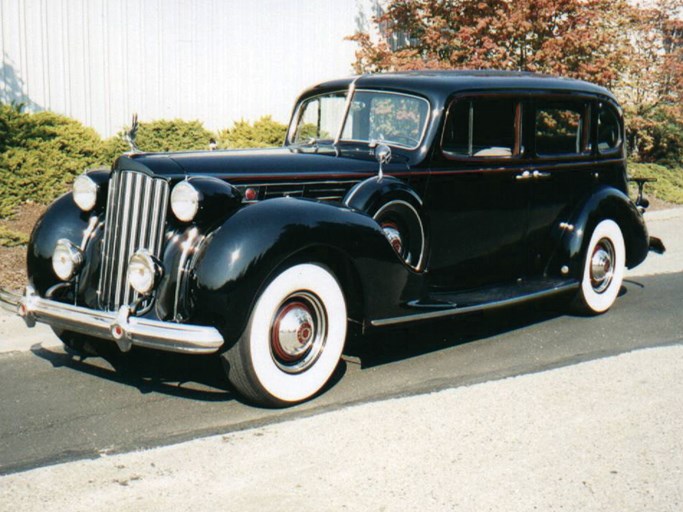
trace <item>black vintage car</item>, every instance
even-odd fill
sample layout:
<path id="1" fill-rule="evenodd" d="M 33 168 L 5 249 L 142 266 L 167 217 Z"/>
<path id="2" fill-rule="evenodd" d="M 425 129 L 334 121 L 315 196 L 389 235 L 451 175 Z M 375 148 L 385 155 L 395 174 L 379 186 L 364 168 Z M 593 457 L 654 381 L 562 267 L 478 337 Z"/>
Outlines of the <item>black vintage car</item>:
<path id="1" fill-rule="evenodd" d="M 35 226 L 28 249 L 29 285 L 21 298 L 3 291 L 2 300 L 16 309 L 30 327 L 36 321 L 50 324 L 66 345 L 76 349 L 90 336 L 115 341 L 123 352 L 137 346 L 195 354 L 217 353 L 223 359 L 229 380 L 248 400 L 275 407 L 310 399 L 325 385 L 339 362 L 350 322 L 365 329 L 450 316 L 563 293 L 573 294 L 573 307 L 594 315 L 608 310 L 619 293 L 625 268 L 637 266 L 647 256 L 649 240 L 639 207 L 628 198 L 622 111 L 610 91 L 586 82 L 524 73 L 490 72 L 416 72 L 363 76 L 327 82 L 305 91 L 296 103 L 284 148 L 151 154 L 133 151 L 119 158 L 110 171 L 90 171 L 76 178 L 72 191 L 57 200 Z"/>

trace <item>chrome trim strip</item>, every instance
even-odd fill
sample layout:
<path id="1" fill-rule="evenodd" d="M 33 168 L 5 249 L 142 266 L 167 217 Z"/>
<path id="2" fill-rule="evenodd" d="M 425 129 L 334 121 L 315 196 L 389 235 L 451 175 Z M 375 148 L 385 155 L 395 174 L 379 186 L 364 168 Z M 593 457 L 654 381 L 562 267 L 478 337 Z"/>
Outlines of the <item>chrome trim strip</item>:
<path id="1" fill-rule="evenodd" d="M 18 308 L 22 298 L 22 296 L 20 295 L 4 289 L 5 288 L 0 288 L 0 308 L 12 313 L 18 314 Z"/>
<path id="2" fill-rule="evenodd" d="M 425 313 L 410 314 L 405 316 L 380 319 L 369 321 L 372 326 L 379 327 L 409 322 L 445 317 L 508 306 L 522 303 L 528 301 L 550 296 L 578 288 L 579 283 L 573 280 L 572 282 L 547 290 L 509 299 L 474 306 L 460 307 L 456 307 Z"/>
<path id="3" fill-rule="evenodd" d="M 98 224 L 99 219 L 96 215 L 92 215 L 89 219 L 88 226 L 84 232 L 82 240 L 80 246 L 81 251 L 85 251 L 86 246 L 90 239 Z"/>
<path id="4" fill-rule="evenodd" d="M 319 186 L 328 185 L 339 185 L 354 184 L 359 182 L 360 178 L 346 178 L 348 179 L 319 181 L 276 181 L 262 182 L 236 183 L 237 189 L 244 188 L 270 186 L 298 186 L 321 185 Z M 358 171 L 357 175 L 369 175 L 369 172 Z"/>
<path id="5" fill-rule="evenodd" d="M 348 88 L 342 121 L 339 129 L 333 143 L 336 146 L 339 142 L 345 126 L 347 117 L 350 110 L 352 100 L 355 90 L 355 83 L 364 75 L 359 75 L 350 83 Z"/>
<path id="6" fill-rule="evenodd" d="M 181 291 L 185 286 L 191 266 L 186 265 L 191 251 L 193 251 L 193 256 L 204 238 L 202 236 L 195 245 L 195 240 L 198 238 L 199 232 L 197 228 L 193 227 L 189 232 L 186 240 L 181 243 L 182 251 L 179 261 L 177 274 L 176 287 L 174 299 L 174 320 L 178 321 L 182 319 L 179 313 L 179 306 Z"/>
<path id="7" fill-rule="evenodd" d="M 199 354 L 208 354 L 216 352 L 222 345 L 224 341 L 219 331 L 214 327 L 189 324 L 181 324 L 128 316 L 120 312 L 106 312 L 40 298 L 31 287 L 27 287 L 24 297 L 0 289 L 0 304 L 4 307 L 14 307 L 14 313 L 23 305 L 23 317 L 30 328 L 36 321 L 67 330 L 78 332 L 116 342 L 124 346 L 134 345 L 175 352 Z M 112 333 L 116 327 L 121 327 L 122 333 L 118 338 Z"/>

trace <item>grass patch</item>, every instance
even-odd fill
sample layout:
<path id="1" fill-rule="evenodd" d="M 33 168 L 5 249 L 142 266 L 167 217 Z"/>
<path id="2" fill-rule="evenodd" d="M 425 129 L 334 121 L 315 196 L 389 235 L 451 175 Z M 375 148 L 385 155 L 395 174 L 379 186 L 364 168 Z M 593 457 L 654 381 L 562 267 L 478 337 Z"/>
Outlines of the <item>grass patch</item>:
<path id="1" fill-rule="evenodd" d="M 630 162 L 628 166 L 629 175 L 633 177 L 638 177 L 657 178 L 656 182 L 646 184 L 645 189 L 645 196 L 650 195 L 667 202 L 677 204 L 683 204 L 683 168 L 671 168 L 656 164 L 646 163 L 636 163 Z"/>

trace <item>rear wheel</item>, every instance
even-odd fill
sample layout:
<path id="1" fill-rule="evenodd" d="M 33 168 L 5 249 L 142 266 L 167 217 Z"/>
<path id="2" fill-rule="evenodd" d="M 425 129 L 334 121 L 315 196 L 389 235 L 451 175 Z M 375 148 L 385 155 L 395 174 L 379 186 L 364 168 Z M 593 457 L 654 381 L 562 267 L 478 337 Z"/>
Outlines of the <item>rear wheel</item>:
<path id="1" fill-rule="evenodd" d="M 246 329 L 236 344 L 222 355 L 227 364 L 228 378 L 235 388 L 250 401 L 266 406 L 283 406 L 298 403 L 315 395 L 330 379 L 340 359 L 346 336 L 347 321 L 345 300 L 337 280 L 326 268 L 315 264 L 301 264 L 289 268 L 280 273 L 264 290 L 257 301 Z"/>
<path id="2" fill-rule="evenodd" d="M 625 246 L 622 233 L 617 223 L 608 219 L 600 222 L 594 229 L 584 257 L 584 265 L 581 285 L 573 304 L 580 313 L 597 314 L 607 311 L 615 301 L 620 290 L 623 279 L 625 267 Z"/>

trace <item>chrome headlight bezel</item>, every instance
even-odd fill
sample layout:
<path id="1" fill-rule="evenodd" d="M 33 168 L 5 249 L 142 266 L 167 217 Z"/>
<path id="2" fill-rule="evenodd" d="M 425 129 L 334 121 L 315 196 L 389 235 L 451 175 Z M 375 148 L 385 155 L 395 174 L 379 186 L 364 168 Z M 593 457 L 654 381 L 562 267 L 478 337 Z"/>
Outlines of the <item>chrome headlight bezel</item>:
<path id="1" fill-rule="evenodd" d="M 82 211 L 87 212 L 93 209 L 97 202 L 99 186 L 93 179 L 86 174 L 80 174 L 74 181 L 72 188 L 72 196 L 76 204 Z"/>
<path id="2" fill-rule="evenodd" d="M 199 211 L 201 193 L 188 181 L 186 180 L 176 184 L 171 193 L 171 208 L 176 218 L 182 222 L 189 222 L 193 220 Z"/>
<path id="3" fill-rule="evenodd" d="M 144 296 L 149 295 L 154 289 L 163 273 L 163 269 L 161 265 L 151 253 L 145 249 L 141 249 L 131 256 L 127 270 L 127 280 L 129 285 L 138 293 Z"/>
<path id="4" fill-rule="evenodd" d="M 68 281 L 72 279 L 80 269 L 84 259 L 82 250 L 68 239 L 59 239 L 53 252 L 52 258 L 52 267 L 55 274 L 61 281 Z"/>

